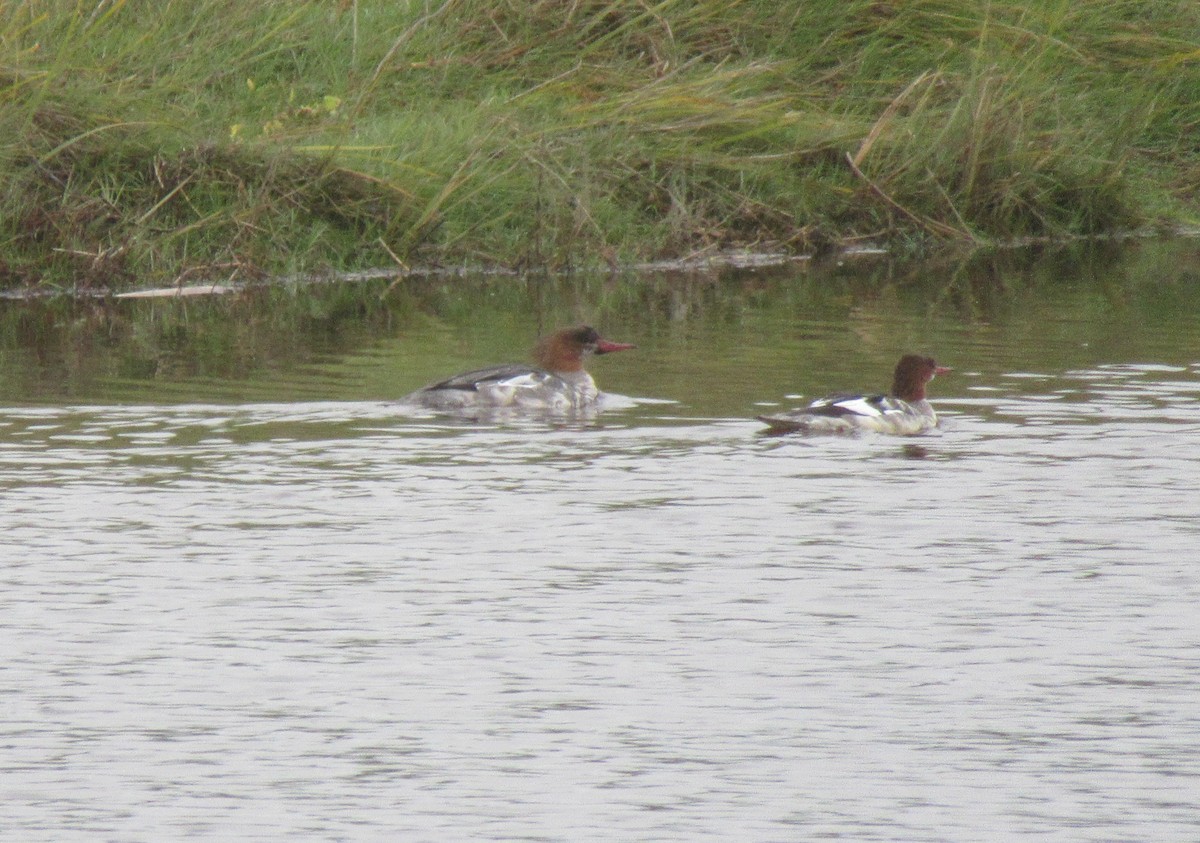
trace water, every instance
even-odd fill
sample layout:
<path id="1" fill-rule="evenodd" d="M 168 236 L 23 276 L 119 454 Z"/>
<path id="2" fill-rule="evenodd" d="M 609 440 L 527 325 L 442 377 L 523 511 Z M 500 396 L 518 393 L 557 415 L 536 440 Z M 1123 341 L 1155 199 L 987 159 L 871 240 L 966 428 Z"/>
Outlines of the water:
<path id="1" fill-rule="evenodd" d="M 509 357 L 530 328 L 504 304 L 497 328 L 457 318 L 448 306 L 273 353 L 258 344 L 215 360 L 184 344 L 130 350 L 128 339 L 78 354 L 76 340 L 8 345 L 7 409 L 0 413 L 0 648 L 0 828 L 9 840 L 929 840 L 1194 840 L 1200 820 L 1200 583 L 1200 361 L 1190 245 L 1130 253 L 1077 277 L 1041 260 L 1011 271 L 1006 295 L 948 298 L 924 285 L 854 288 L 852 266 L 827 278 L 738 277 L 680 295 L 590 299 L 609 333 L 641 347 L 592 366 L 602 387 L 641 399 L 592 423 L 483 425 L 405 414 L 386 398 L 464 366 Z M 819 387 L 881 386 L 898 351 L 931 350 L 957 370 L 932 386 L 945 429 L 922 439 L 760 438 L 753 413 Z M 135 376 L 147 359 L 176 361 L 166 374 Z M 559 322 L 579 304 L 547 303 Z"/>

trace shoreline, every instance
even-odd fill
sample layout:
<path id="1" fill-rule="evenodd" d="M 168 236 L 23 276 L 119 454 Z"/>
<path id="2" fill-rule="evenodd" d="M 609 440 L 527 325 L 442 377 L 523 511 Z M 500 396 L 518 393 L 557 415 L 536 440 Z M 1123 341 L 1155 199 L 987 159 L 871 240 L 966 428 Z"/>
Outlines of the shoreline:
<path id="1" fill-rule="evenodd" d="M 854 243 L 824 254 L 793 254 L 775 251 L 726 250 L 681 258 L 639 262 L 623 265 L 599 263 L 567 269 L 525 268 L 503 266 L 413 267 L 382 267 L 341 272 L 317 272 L 237 282 L 217 280 L 118 290 L 82 287 L 68 289 L 26 288 L 0 289 L 0 301 L 16 302 L 57 300 L 110 301 L 215 297 L 262 289 L 295 289 L 343 284 L 359 284 L 390 280 L 394 283 L 418 279 L 505 278 L 595 276 L 617 276 L 775 269 L 792 265 L 811 265 L 818 262 L 898 257 L 894 251 L 873 243 Z M 1035 248 L 1066 248 L 1076 244 L 1147 240 L 1194 239 L 1200 237 L 1200 229 L 1180 227 L 1167 231 L 1133 231 L 1099 235 L 1050 238 L 1025 238 L 1004 243 L 957 244 L 934 253 L 923 253 L 924 259 L 952 255 L 964 259 L 991 252 L 1011 252 Z"/>

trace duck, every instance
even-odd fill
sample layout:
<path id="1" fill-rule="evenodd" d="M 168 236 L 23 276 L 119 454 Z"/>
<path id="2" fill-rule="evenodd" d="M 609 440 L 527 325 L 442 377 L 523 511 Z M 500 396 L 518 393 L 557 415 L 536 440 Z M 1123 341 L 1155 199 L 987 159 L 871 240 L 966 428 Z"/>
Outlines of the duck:
<path id="1" fill-rule="evenodd" d="M 594 328 L 587 324 L 557 330 L 540 339 L 531 353 L 535 365 L 507 364 L 470 371 L 430 384 L 404 397 L 401 402 L 438 411 L 462 412 L 508 410 L 557 414 L 596 410 L 602 396 L 584 365 L 587 358 L 635 348 L 633 344 L 617 342 L 606 339 Z"/>
<path id="2" fill-rule="evenodd" d="M 897 435 L 916 435 L 925 433 L 937 427 L 938 421 L 935 411 L 927 399 L 926 387 L 936 376 L 951 371 L 949 367 L 938 365 L 934 358 L 915 354 L 904 354 L 894 368 L 893 384 L 889 394 L 835 394 L 816 400 L 806 407 L 779 414 L 757 416 L 768 425 L 767 435 L 776 435 L 796 432 L 809 434 L 828 433 L 841 434 L 868 431 Z"/>

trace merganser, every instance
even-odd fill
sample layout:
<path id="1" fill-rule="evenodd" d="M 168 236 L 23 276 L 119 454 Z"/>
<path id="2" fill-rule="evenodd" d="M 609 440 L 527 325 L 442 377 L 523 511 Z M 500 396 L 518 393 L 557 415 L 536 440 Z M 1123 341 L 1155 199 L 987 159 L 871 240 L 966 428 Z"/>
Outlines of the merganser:
<path id="1" fill-rule="evenodd" d="M 633 348 L 634 345 L 605 340 L 594 328 L 586 325 L 558 330 L 541 339 L 534 348 L 532 357 L 537 365 L 511 364 L 471 371 L 434 383 L 406 396 L 402 401 L 441 411 L 460 411 L 514 409 L 550 413 L 566 413 L 594 409 L 600 394 L 592 377 L 584 370 L 584 359 L 592 354 L 600 355 Z"/>
<path id="2" fill-rule="evenodd" d="M 937 426 L 937 417 L 926 397 L 926 386 L 937 375 L 951 371 L 948 367 L 939 366 L 933 358 L 908 353 L 896 364 L 891 394 L 861 395 L 836 394 L 818 400 L 806 407 L 777 415 L 757 417 L 769 426 L 768 435 L 794 432 L 815 433 L 849 433 L 865 430 L 901 435 L 913 435 L 923 433 Z"/>

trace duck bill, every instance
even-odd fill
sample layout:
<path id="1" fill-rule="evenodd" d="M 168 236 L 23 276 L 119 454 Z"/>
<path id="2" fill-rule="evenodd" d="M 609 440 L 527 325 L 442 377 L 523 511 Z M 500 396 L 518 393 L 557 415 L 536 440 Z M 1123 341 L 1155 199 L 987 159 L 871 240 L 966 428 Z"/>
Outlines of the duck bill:
<path id="1" fill-rule="evenodd" d="M 936 366 L 934 372 L 935 370 L 935 375 L 940 375 L 948 373 L 954 370 L 950 367 L 942 366 Z"/>
<path id="2" fill-rule="evenodd" d="M 636 348 L 636 346 L 632 344 L 619 343 L 601 339 L 596 342 L 596 348 L 595 353 L 599 355 Z"/>

